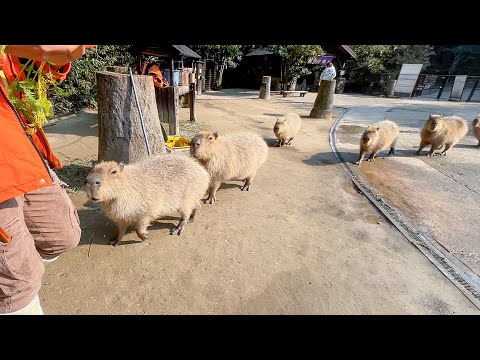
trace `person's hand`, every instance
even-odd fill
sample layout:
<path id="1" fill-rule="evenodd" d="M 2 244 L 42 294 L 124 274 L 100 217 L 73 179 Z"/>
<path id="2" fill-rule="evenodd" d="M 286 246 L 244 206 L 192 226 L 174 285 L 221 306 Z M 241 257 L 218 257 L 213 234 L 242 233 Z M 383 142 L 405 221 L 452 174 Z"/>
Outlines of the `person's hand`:
<path id="1" fill-rule="evenodd" d="M 11 55 L 40 61 L 46 61 L 51 64 L 54 64 L 60 67 L 84 55 L 86 48 L 91 48 L 96 46 L 94 45 L 6 45 L 5 52 Z"/>

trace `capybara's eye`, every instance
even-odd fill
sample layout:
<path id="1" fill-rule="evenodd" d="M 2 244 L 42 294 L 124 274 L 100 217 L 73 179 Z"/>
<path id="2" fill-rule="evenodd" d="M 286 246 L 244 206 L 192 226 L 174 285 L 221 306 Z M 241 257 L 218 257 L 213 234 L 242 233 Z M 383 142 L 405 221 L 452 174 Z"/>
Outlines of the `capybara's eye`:
<path id="1" fill-rule="evenodd" d="M 99 185 L 102 183 L 100 181 L 96 181 L 96 184 Z"/>
<path id="2" fill-rule="evenodd" d="M 213 138 L 211 137 L 209 137 L 209 140 L 213 140 Z"/>
<path id="3" fill-rule="evenodd" d="M 117 173 L 118 172 L 115 170 L 110 173 L 113 175 Z"/>

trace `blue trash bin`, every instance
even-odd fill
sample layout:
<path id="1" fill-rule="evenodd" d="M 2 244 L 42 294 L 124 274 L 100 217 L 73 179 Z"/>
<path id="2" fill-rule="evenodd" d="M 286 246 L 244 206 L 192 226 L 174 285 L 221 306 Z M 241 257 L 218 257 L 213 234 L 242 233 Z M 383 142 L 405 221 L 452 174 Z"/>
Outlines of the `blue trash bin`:
<path id="1" fill-rule="evenodd" d="M 174 75 L 173 77 L 174 81 L 172 85 L 170 78 L 171 80 L 170 73 L 170 69 L 165 69 L 163 72 L 163 74 L 164 78 L 168 81 L 170 86 L 179 86 L 180 72 L 179 70 L 175 70 L 173 71 Z"/>

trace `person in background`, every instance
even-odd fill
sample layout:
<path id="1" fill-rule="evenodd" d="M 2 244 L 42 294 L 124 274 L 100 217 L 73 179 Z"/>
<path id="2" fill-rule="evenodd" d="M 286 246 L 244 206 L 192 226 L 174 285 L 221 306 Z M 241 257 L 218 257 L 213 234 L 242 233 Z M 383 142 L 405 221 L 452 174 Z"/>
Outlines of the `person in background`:
<path id="1" fill-rule="evenodd" d="M 330 80 L 335 78 L 336 76 L 336 70 L 333 64 L 334 63 L 328 62 L 326 65 L 325 69 L 322 72 L 320 76 L 320 82 L 323 78 L 324 79 Z"/>
<path id="2" fill-rule="evenodd" d="M 53 154 L 46 137 L 41 127 L 32 132 L 28 120 L 16 110 L 9 99 L 8 87 L 18 76 L 21 81 L 26 77 L 21 68 L 27 59 L 35 60 L 37 65 L 46 61 L 43 71 L 52 73 L 53 77 L 60 81 L 65 79 L 70 69 L 72 61 L 84 55 L 87 48 L 94 45 L 8 45 L 1 47 L 0 58 L 0 226 L 0 314 L 43 314 L 38 295 L 41 285 L 45 262 L 53 261 L 66 250 L 76 247 L 80 239 L 81 231 L 77 212 L 66 192 L 62 183 L 51 168 L 62 168 L 60 160 Z"/>

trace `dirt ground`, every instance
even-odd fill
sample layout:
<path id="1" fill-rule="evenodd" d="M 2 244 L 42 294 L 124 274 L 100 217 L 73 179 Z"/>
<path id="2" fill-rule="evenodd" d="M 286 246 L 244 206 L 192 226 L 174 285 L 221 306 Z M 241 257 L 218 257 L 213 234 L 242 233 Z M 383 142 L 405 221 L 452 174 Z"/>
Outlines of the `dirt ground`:
<path id="1" fill-rule="evenodd" d="M 46 314 L 479 314 L 478 309 L 412 245 L 376 211 L 366 198 L 354 189 L 347 175 L 336 161 L 328 143 L 328 132 L 333 122 L 308 118 L 315 95 L 290 100 L 275 95 L 267 102 L 245 93 L 224 91 L 198 99 L 197 117 L 201 126 L 223 133 L 239 130 L 252 130 L 262 135 L 271 147 L 274 143 L 272 128 L 277 116 L 293 110 L 303 117 L 302 130 L 291 146 L 281 148 L 269 147 L 269 161 L 262 167 L 248 192 L 239 191 L 240 182 L 228 182 L 219 189 L 216 204 L 203 206 L 195 222 L 187 225 L 183 236 L 171 236 L 168 232 L 179 220 L 177 213 L 159 220 L 150 227 L 150 238 L 142 243 L 133 232 L 128 233 L 118 248 L 107 245 L 108 238 L 115 233 L 114 225 L 81 191 L 82 177 L 88 170 L 88 160 L 97 157 L 96 113 L 87 111 L 60 121 L 45 130 L 54 149 L 64 162 L 63 174 L 69 177 L 73 188 L 70 194 L 78 209 L 83 231 L 80 245 L 46 266 L 40 297 Z"/>

